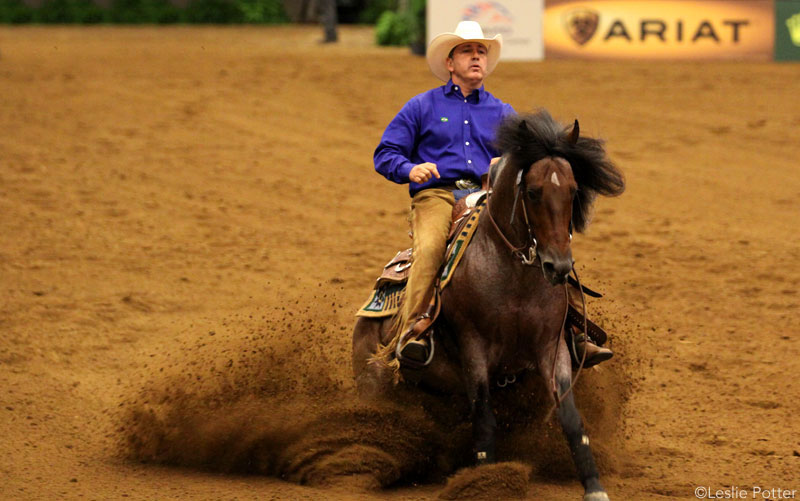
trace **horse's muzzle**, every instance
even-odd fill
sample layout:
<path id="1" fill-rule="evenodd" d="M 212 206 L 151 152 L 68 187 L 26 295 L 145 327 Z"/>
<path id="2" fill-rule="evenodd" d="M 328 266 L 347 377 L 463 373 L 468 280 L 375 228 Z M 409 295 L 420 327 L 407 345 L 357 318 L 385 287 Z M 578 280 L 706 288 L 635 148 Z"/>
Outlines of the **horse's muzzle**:
<path id="1" fill-rule="evenodd" d="M 540 256 L 543 274 L 546 280 L 547 280 L 553 285 L 561 285 L 565 283 L 573 265 L 571 253 L 566 256 Z"/>

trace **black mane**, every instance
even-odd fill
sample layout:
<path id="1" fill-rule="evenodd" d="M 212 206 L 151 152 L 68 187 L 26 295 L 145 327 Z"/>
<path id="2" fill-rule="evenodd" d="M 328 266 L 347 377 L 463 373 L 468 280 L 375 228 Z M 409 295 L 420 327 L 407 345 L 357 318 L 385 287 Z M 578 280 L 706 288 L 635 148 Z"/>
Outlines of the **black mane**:
<path id="1" fill-rule="evenodd" d="M 571 165 L 578 189 L 573 205 L 572 223 L 575 231 L 582 232 L 587 226 L 592 203 L 597 195 L 612 196 L 620 195 L 625 189 L 624 176 L 607 156 L 601 140 L 587 137 L 579 137 L 575 144 L 569 143 L 569 133 L 572 128 L 556 122 L 547 111 L 543 109 L 535 113 L 510 116 L 501 123 L 497 131 L 495 144 L 500 153 L 507 156 L 513 167 L 520 169 L 526 169 L 535 162 L 547 157 L 562 157 Z"/>

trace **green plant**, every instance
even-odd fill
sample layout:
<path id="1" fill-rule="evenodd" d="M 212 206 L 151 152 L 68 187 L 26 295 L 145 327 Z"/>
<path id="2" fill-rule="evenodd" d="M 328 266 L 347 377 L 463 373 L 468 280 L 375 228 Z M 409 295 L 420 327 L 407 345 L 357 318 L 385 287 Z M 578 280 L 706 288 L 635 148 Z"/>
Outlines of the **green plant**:
<path id="1" fill-rule="evenodd" d="M 185 11 L 185 20 L 190 23 L 205 23 L 222 24 L 239 23 L 244 21 L 244 16 L 241 10 L 232 1 L 226 0 L 193 0 L 187 7 Z"/>
<path id="2" fill-rule="evenodd" d="M 359 15 L 359 22 L 366 24 L 376 24 L 382 14 L 387 11 L 393 11 L 397 9 L 397 0 L 367 0 Z"/>
<path id="3" fill-rule="evenodd" d="M 271 24 L 289 22 L 281 0 L 192 0 L 184 10 L 175 6 L 168 0 L 113 0 L 108 8 L 104 9 L 95 4 L 93 0 L 45 0 L 39 8 L 32 8 L 25 5 L 22 0 L 0 0 L 0 23 L 24 23 L 33 22 L 66 24 L 71 23 L 91 23 L 106 22 L 128 24 L 161 24 L 182 22 L 223 24 L 245 22 L 250 23 Z"/>
<path id="4" fill-rule="evenodd" d="M 43 23 L 61 24 L 72 23 L 90 24 L 102 22 L 105 18 L 103 10 L 90 0 L 46 0 L 39 8 L 35 10 L 34 20 Z"/>
<path id="5" fill-rule="evenodd" d="M 288 22 L 289 20 L 287 15 L 280 0 L 237 0 L 236 4 L 242 14 L 244 22 L 262 24 L 275 24 Z"/>
<path id="6" fill-rule="evenodd" d="M 108 15 L 109 22 L 129 24 L 148 23 L 163 24 L 180 22 L 181 14 L 179 9 L 173 5 L 167 0 L 113 0 Z"/>
<path id="7" fill-rule="evenodd" d="M 0 23 L 10 23 L 14 24 L 27 23 L 32 21 L 34 17 L 34 13 L 32 9 L 24 4 L 21 0 L 0 0 Z"/>
<path id="8" fill-rule="evenodd" d="M 426 0 L 410 0 L 409 8 L 412 22 L 411 29 L 410 42 L 413 52 L 424 56 L 427 36 L 426 31 Z"/>
<path id="9" fill-rule="evenodd" d="M 385 11 L 378 19 L 375 30 L 376 36 L 376 42 L 380 45 L 395 45 L 397 46 L 409 44 L 412 38 L 412 18 L 409 12 L 403 12 Z"/>

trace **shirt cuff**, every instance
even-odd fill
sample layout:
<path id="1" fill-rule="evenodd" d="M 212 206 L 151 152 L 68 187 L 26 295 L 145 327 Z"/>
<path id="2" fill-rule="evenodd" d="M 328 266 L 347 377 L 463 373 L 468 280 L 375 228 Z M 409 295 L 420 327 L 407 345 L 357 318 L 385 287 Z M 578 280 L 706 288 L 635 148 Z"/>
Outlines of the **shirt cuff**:
<path id="1" fill-rule="evenodd" d="M 406 162 L 398 168 L 397 173 L 399 178 L 404 182 L 410 182 L 409 176 L 411 171 L 415 165 L 410 162 Z"/>

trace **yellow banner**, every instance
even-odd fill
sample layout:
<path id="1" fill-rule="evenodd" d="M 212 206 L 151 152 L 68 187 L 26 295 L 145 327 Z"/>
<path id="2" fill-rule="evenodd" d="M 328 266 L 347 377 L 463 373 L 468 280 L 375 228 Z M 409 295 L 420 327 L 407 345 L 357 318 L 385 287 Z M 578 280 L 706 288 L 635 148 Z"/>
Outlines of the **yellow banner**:
<path id="1" fill-rule="evenodd" d="M 649 1 L 601 0 L 584 1 L 566 0 L 547 0 L 544 21 L 545 53 L 547 58 L 566 57 L 640 59 L 732 59 L 771 60 L 774 41 L 774 10 L 772 0 L 730 1 L 655 0 Z"/>

